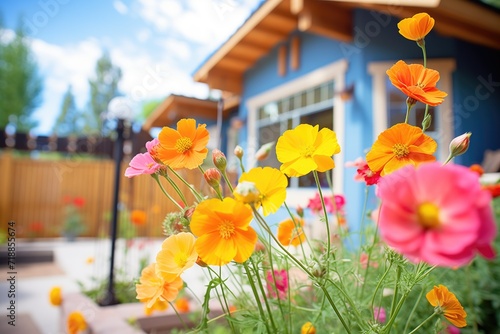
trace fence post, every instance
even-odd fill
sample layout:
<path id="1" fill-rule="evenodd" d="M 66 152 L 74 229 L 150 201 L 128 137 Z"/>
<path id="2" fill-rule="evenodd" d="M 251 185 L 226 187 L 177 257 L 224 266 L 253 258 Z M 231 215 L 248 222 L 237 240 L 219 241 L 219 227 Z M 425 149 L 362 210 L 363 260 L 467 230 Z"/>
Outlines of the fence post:
<path id="1" fill-rule="evenodd" d="M 13 186 L 14 182 L 13 167 L 13 160 L 12 153 L 8 150 L 4 150 L 0 155 L 0 180 L 2 196 L 0 196 L 0 221 L 2 222 L 2 226 L 6 226 L 6 223 L 15 217 L 11 217 L 12 211 L 12 206 Z"/>

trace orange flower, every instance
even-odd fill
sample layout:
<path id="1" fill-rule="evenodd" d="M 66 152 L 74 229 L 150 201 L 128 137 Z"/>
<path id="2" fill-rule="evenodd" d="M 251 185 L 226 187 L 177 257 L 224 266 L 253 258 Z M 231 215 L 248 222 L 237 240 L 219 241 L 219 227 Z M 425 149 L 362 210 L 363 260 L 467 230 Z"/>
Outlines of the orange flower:
<path id="1" fill-rule="evenodd" d="M 190 307 L 189 300 L 186 298 L 181 297 L 181 298 L 176 299 L 175 304 L 176 309 L 180 312 L 182 313 L 186 313 L 190 311 Z"/>
<path id="2" fill-rule="evenodd" d="M 447 94 L 446 92 L 441 91 L 436 88 L 437 81 L 439 80 L 440 76 L 438 71 L 426 68 L 419 64 L 413 64 L 407 65 L 404 61 L 400 60 L 386 71 L 392 84 L 410 98 L 432 106 L 436 106 L 442 103 Z"/>
<path id="3" fill-rule="evenodd" d="M 209 133 L 206 129 L 206 124 L 199 124 L 196 128 L 196 121 L 193 119 L 182 119 L 177 124 L 177 130 L 168 127 L 164 127 L 159 134 L 158 138 L 160 143 L 156 148 L 155 157 L 160 160 L 165 164 L 175 169 L 185 168 L 192 169 L 196 168 L 201 165 L 203 161 L 206 157 L 208 152 L 207 146 L 209 139 Z"/>
<path id="4" fill-rule="evenodd" d="M 141 210 L 133 210 L 131 213 L 131 222 L 135 225 L 140 226 L 145 224 L 147 220 L 147 215 L 145 211 Z"/>
<path id="5" fill-rule="evenodd" d="M 424 39 L 427 34 L 431 31 L 434 25 L 435 20 L 426 13 L 419 13 L 410 18 L 406 18 L 402 20 L 398 23 L 399 32 L 402 36 L 406 38 L 417 42 Z"/>
<path id="6" fill-rule="evenodd" d="M 316 334 L 316 329 L 311 322 L 306 322 L 301 328 L 301 334 Z"/>
<path id="7" fill-rule="evenodd" d="M 441 314 L 456 327 L 464 327 L 467 325 L 465 319 L 467 315 L 465 311 L 460 303 L 454 294 L 449 291 L 448 288 L 442 285 L 437 286 L 433 286 L 435 287 L 425 295 L 430 304 L 435 307 L 435 310 Z"/>
<path id="8" fill-rule="evenodd" d="M 159 299 L 157 299 L 154 304 L 151 307 L 147 307 L 147 305 L 144 306 L 144 311 L 146 316 L 150 316 L 155 311 L 163 311 L 167 309 L 169 305 L 168 303 Z"/>
<path id="9" fill-rule="evenodd" d="M 82 313 L 77 311 L 73 311 L 68 315 L 67 322 L 67 333 L 70 334 L 76 334 L 81 332 L 87 329 L 87 324 L 85 319 Z"/>
<path id="10" fill-rule="evenodd" d="M 177 296 L 179 291 L 183 286 L 182 278 L 178 277 L 171 281 L 165 281 L 156 271 L 156 263 L 153 263 L 143 269 L 141 275 L 139 284 L 136 284 L 137 299 L 146 304 L 147 308 L 152 308 L 155 303 L 159 298 L 162 301 L 173 301 Z"/>
<path id="11" fill-rule="evenodd" d="M 305 239 L 305 236 L 303 232 L 302 227 L 304 223 L 303 219 L 295 217 L 295 220 L 289 219 L 281 222 L 278 227 L 277 233 L 277 237 L 279 241 L 282 245 L 287 246 L 291 245 L 296 246 L 300 245 Z"/>
<path id="12" fill-rule="evenodd" d="M 209 265 L 216 265 L 220 266 L 228 263 L 233 260 L 239 263 L 245 262 L 252 255 L 257 239 L 257 234 L 253 228 L 249 226 L 252 219 L 252 211 L 249 206 L 237 201 L 232 198 L 227 197 L 222 200 L 216 199 L 209 199 L 201 202 L 196 208 L 192 216 L 190 224 L 191 232 L 199 237 L 195 243 L 195 248 L 202 261 Z"/>
<path id="13" fill-rule="evenodd" d="M 472 164 L 469 168 L 470 170 L 475 172 L 480 176 L 482 176 L 484 174 L 484 170 L 480 164 Z"/>
<path id="14" fill-rule="evenodd" d="M 404 123 L 398 123 L 380 134 L 370 150 L 367 154 L 366 159 L 369 167 L 372 171 L 379 172 L 383 176 L 388 174 L 408 164 L 415 165 L 422 163 L 436 160 L 433 154 L 437 147 L 437 143 L 430 137 L 424 134 L 421 128 Z"/>

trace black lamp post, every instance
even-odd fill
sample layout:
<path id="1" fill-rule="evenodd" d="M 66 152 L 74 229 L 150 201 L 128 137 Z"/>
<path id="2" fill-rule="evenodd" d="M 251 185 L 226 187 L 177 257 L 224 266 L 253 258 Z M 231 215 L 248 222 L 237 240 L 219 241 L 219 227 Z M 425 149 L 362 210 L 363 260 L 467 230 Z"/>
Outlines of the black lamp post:
<path id="1" fill-rule="evenodd" d="M 114 269 L 116 245 L 118 226 L 118 215 L 119 195 L 121 172 L 121 164 L 123 157 L 123 149 L 125 137 L 125 128 L 126 122 L 131 120 L 133 112 L 127 99 L 123 97 L 117 97 L 109 102 L 107 116 L 108 119 L 113 119 L 117 120 L 116 131 L 117 136 L 114 147 L 114 154 L 115 170 L 112 214 L 112 218 L 110 226 L 110 231 L 111 247 L 108 284 L 107 289 L 105 294 L 99 303 L 102 306 L 116 305 L 120 302 L 116 298 L 114 282 Z"/>

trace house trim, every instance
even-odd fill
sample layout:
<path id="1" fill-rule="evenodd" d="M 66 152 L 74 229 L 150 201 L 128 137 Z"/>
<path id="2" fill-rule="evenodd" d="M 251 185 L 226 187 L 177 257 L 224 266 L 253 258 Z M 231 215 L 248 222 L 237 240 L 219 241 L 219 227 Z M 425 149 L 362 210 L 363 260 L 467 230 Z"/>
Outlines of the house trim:
<path id="1" fill-rule="evenodd" d="M 347 60 L 343 59 L 315 70 L 298 78 L 271 89 L 248 99 L 246 105 L 248 113 L 248 123 L 247 162 L 248 166 L 254 166 L 256 162 L 254 157 L 257 149 L 257 133 L 256 128 L 257 112 L 258 108 L 268 103 L 291 95 L 323 83 L 329 81 L 334 81 L 335 92 L 339 92 L 345 89 L 345 76 L 348 66 Z M 335 94 L 333 99 L 334 121 L 334 127 L 339 145 L 344 148 L 345 136 L 345 110 L 344 103 L 339 94 Z M 343 186 L 344 182 L 343 177 L 344 154 L 342 150 L 335 158 L 336 167 L 333 172 L 334 188 L 334 193 L 343 193 Z M 290 205 L 299 205 L 304 206 L 304 197 L 306 192 L 313 196 L 317 189 L 289 189 L 286 202 Z"/>
<path id="2" fill-rule="evenodd" d="M 441 144 L 439 148 L 438 159 L 443 161 L 448 155 L 448 143 L 454 138 L 453 91 L 452 73 L 456 67 L 455 59 L 449 58 L 441 59 L 427 59 L 427 67 L 434 69 L 440 72 L 440 79 L 438 83 L 439 89 L 449 94 L 440 105 L 438 114 L 440 127 L 439 132 L 439 139 Z M 378 61 L 368 63 L 368 71 L 372 76 L 372 91 L 373 113 L 373 140 L 377 139 L 378 135 L 388 127 L 387 110 L 386 71 L 397 61 Z M 421 60 L 405 60 L 406 63 L 421 63 Z"/>

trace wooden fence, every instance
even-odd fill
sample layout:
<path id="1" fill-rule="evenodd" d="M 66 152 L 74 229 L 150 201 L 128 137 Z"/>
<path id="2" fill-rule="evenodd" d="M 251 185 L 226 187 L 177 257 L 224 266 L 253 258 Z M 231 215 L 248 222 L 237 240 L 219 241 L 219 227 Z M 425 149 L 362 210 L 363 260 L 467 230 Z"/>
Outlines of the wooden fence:
<path id="1" fill-rule="evenodd" d="M 5 231 L 10 220 L 16 223 L 16 234 L 18 238 L 29 237 L 59 237 L 64 219 L 65 204 L 63 199 L 79 197 L 84 199 L 84 204 L 81 210 L 87 228 L 83 236 L 95 237 L 108 234 L 111 214 L 114 179 L 114 162 L 108 159 L 91 161 L 63 160 L 46 161 L 14 156 L 10 151 L 0 151 L 0 229 Z M 129 179 L 123 176 L 128 161 L 122 164 L 119 199 L 121 212 L 136 210 L 142 210 L 146 212 L 147 221 L 145 225 L 135 227 L 138 236 L 162 236 L 161 224 L 167 213 L 178 210 L 162 192 L 152 177 L 145 175 Z M 205 181 L 198 170 L 181 170 L 180 174 L 198 189 Z M 176 182 L 189 201 L 193 202 L 193 196 L 181 181 Z M 178 199 L 177 195 L 164 179 L 163 185 L 172 196 Z"/>

